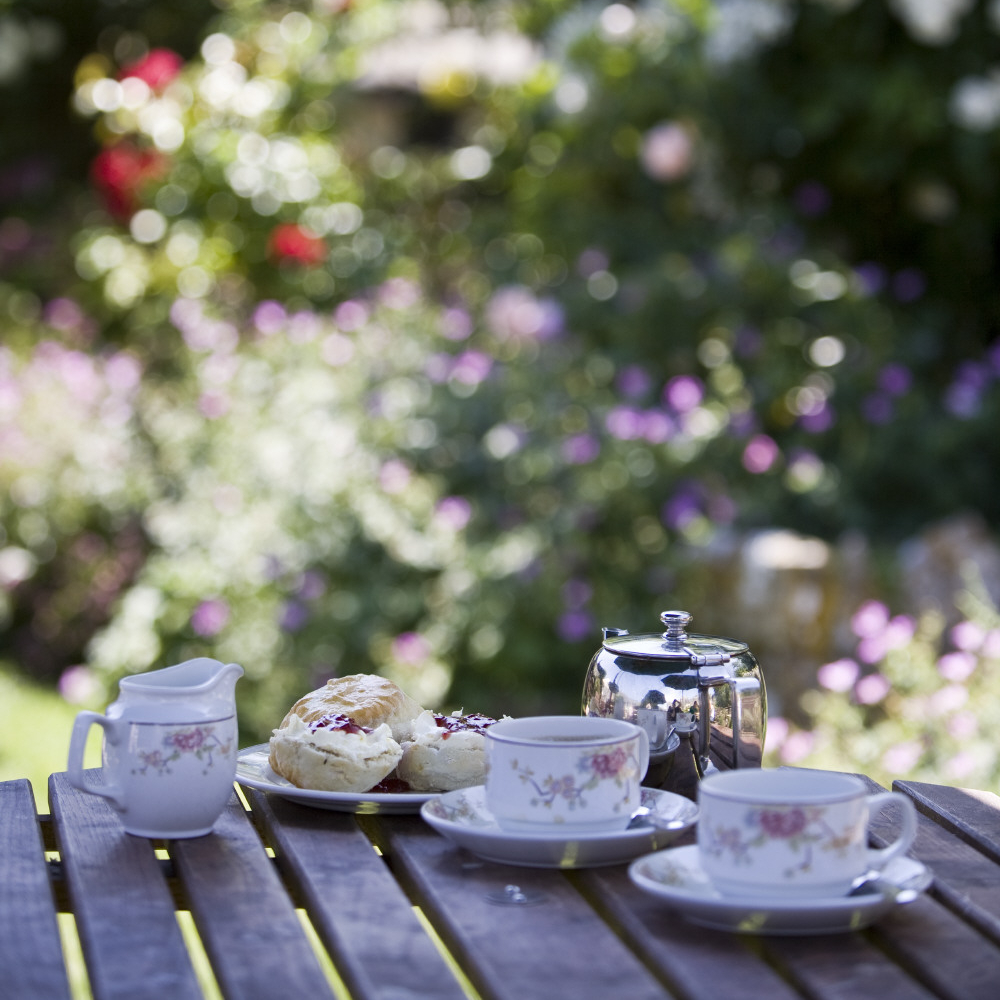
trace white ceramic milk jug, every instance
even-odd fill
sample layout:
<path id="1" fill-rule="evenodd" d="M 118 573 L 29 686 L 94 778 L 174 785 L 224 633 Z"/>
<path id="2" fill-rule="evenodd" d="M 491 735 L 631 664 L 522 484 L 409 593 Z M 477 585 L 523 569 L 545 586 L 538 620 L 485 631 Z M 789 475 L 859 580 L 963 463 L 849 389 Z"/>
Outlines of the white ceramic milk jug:
<path id="1" fill-rule="evenodd" d="M 152 838 L 188 838 L 209 833 L 233 792 L 238 738 L 234 686 L 244 670 L 241 666 L 199 657 L 171 667 L 123 678 L 119 683 L 119 696 L 104 715 L 86 710 L 75 719 L 69 750 L 68 779 L 77 788 L 106 798 L 120 814 L 127 833 Z M 83 754 L 90 725 L 96 724 L 104 728 L 102 782 L 83 770 Z"/>

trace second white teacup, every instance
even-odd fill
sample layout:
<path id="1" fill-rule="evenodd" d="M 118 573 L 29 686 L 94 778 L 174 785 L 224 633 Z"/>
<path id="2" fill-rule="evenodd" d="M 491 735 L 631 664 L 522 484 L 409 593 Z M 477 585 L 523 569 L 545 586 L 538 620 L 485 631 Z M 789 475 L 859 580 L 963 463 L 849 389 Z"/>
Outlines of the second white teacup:
<path id="1" fill-rule="evenodd" d="M 910 798 L 895 792 L 869 794 L 867 786 L 857 777 L 841 773 L 805 770 L 750 770 L 721 772 L 705 778 L 699 787 L 698 849 L 701 865 L 714 886 L 725 895 L 762 898 L 826 898 L 846 895 L 853 881 L 868 870 L 879 869 L 909 848 L 916 834 L 916 811 Z M 901 836 L 886 848 L 880 850 L 867 847 L 870 818 L 886 805 L 896 806 L 901 820 Z"/>
<path id="2" fill-rule="evenodd" d="M 642 728 L 621 720 L 584 716 L 538 716 L 501 720 L 486 731 L 487 770 L 485 784 L 486 805 L 502 829 L 514 832 L 550 832 L 557 828 L 564 831 L 591 832 L 624 830 L 641 801 L 641 783 L 649 764 L 649 740 Z"/>

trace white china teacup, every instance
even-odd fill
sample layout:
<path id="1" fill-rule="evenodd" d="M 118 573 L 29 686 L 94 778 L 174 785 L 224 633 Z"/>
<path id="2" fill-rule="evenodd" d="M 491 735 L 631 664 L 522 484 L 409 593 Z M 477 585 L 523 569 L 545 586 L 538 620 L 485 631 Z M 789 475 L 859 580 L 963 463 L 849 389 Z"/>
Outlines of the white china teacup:
<path id="1" fill-rule="evenodd" d="M 752 769 L 716 773 L 705 778 L 699 787 L 698 849 L 701 865 L 715 888 L 725 895 L 764 898 L 826 898 L 846 895 L 855 879 L 869 870 L 878 869 L 910 847 L 916 834 L 916 811 L 910 798 L 895 792 L 870 793 L 863 781 L 851 775 L 825 771 Z M 901 836 L 882 850 L 868 848 L 868 828 L 872 816 L 889 804 L 897 807 L 901 820 Z"/>
<path id="2" fill-rule="evenodd" d="M 611 832 L 624 829 L 641 801 L 641 783 L 649 764 L 649 741 L 644 729 L 621 720 L 584 716 L 541 716 L 501 720 L 486 731 L 487 773 L 485 783 L 486 804 L 501 829 L 513 832 L 550 832 L 554 829 L 577 832 Z"/>

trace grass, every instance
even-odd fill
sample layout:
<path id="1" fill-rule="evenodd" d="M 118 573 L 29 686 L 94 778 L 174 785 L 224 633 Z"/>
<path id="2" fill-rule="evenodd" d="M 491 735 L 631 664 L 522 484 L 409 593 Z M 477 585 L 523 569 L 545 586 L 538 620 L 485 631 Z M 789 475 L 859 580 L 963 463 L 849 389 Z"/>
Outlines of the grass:
<path id="1" fill-rule="evenodd" d="M 81 708 L 69 704 L 53 689 L 34 683 L 0 663 L 0 781 L 27 778 L 31 783 L 38 812 L 48 812 L 48 778 L 51 773 L 66 770 L 70 738 L 75 717 Z M 85 767 L 100 766 L 101 732 L 95 726 L 89 735 L 84 760 Z"/>

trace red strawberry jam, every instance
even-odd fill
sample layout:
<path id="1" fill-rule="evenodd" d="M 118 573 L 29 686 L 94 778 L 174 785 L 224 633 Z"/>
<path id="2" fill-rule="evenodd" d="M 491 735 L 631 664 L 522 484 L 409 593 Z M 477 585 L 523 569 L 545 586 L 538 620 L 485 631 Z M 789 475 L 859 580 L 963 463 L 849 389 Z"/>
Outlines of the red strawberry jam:
<path id="1" fill-rule="evenodd" d="M 464 716 L 453 716 L 435 715 L 435 721 L 438 727 L 445 730 L 441 739 L 446 739 L 453 733 L 463 731 L 470 731 L 482 734 L 497 721 L 480 714 L 471 714 Z"/>
<path id="2" fill-rule="evenodd" d="M 411 792 L 411 787 L 408 782 L 393 775 L 389 775 L 369 790 L 370 793 L 389 794 L 402 794 Z"/>
<path id="3" fill-rule="evenodd" d="M 311 731 L 315 732 L 320 729 L 326 729 L 344 732 L 350 734 L 367 734 L 373 732 L 373 730 L 355 723 L 353 719 L 344 714 L 329 713 L 318 720 L 310 724 Z"/>

